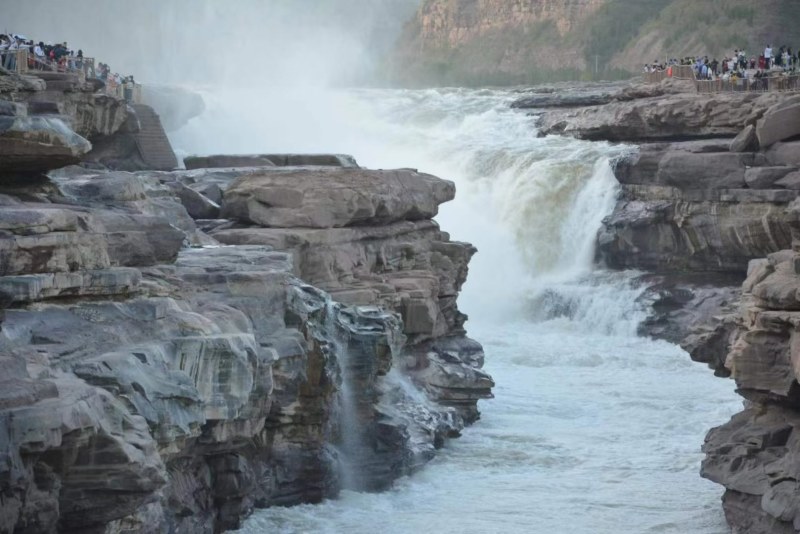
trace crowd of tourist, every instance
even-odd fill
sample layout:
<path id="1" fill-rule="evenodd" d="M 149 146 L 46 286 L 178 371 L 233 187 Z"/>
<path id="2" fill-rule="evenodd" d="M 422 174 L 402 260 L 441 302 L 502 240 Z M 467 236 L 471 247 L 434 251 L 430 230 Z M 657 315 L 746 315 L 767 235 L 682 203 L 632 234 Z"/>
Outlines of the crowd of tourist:
<path id="1" fill-rule="evenodd" d="M 69 48 L 67 42 L 53 44 L 41 41 L 36 42 L 18 34 L 0 34 L 0 66 L 10 71 L 18 70 L 18 61 L 27 61 L 26 70 L 32 70 L 62 72 L 83 72 L 86 78 L 95 78 L 104 82 L 108 94 L 120 94 L 130 101 L 133 96 L 133 87 L 135 83 L 133 76 L 123 76 L 113 71 L 109 65 L 104 63 L 95 64 L 93 59 L 85 58 L 82 50 L 75 51 Z M 27 53 L 20 54 L 20 50 Z"/>
<path id="2" fill-rule="evenodd" d="M 692 66 L 697 80 L 714 80 L 733 81 L 742 79 L 763 80 L 765 84 L 770 77 L 782 74 L 797 74 L 800 69 L 800 50 L 797 54 L 791 48 L 785 45 L 776 50 L 771 45 L 767 45 L 763 53 L 757 56 L 749 55 L 742 49 L 735 49 L 732 55 L 724 57 L 721 61 L 716 58 L 710 60 L 708 56 L 688 57 L 681 59 L 672 59 L 664 63 L 655 62 L 644 66 L 644 72 L 661 72 L 677 66 Z"/>

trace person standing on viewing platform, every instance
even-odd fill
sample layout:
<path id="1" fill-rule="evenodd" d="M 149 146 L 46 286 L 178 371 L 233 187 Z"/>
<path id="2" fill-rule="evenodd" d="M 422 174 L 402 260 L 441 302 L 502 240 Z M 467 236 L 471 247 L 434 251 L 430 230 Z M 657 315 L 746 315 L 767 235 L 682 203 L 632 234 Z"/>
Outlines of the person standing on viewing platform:
<path id="1" fill-rule="evenodd" d="M 767 45 L 767 46 L 764 52 L 765 66 L 767 70 L 772 68 L 772 58 L 773 52 L 771 46 L 772 45 Z"/>
<path id="2" fill-rule="evenodd" d="M 9 45 L 9 37 L 4 34 L 0 34 L 0 66 L 4 66 L 5 60 L 5 55 Z"/>
<path id="3" fill-rule="evenodd" d="M 2 66 L 8 70 L 12 70 L 12 71 L 16 69 L 16 52 L 18 49 L 18 44 L 16 36 L 7 36 L 7 44 L 5 48 L 7 52 L 4 59 Z"/>
<path id="4" fill-rule="evenodd" d="M 44 43 L 40 41 L 34 48 L 33 51 L 35 62 L 35 68 L 40 70 L 44 68 L 44 65 L 46 61 L 46 55 L 44 49 Z"/>

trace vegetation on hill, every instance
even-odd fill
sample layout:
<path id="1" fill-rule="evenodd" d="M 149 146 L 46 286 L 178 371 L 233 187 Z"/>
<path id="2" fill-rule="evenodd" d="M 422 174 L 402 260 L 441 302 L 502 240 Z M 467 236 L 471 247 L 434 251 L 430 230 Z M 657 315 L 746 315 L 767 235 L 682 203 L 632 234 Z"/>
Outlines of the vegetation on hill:
<path id="1" fill-rule="evenodd" d="M 507 0 L 425 0 L 416 17 L 409 22 L 387 64 L 387 76 L 393 81 L 407 84 L 484 85 L 504 85 L 563 80 L 624 78 L 640 72 L 643 64 L 667 58 L 703 55 L 720 58 L 743 46 L 751 54 L 759 53 L 768 44 L 800 48 L 800 0 L 652 0 L 564 0 L 569 7 L 535 20 L 517 8 L 517 20 L 510 16 L 497 25 L 497 14 Z M 516 4 L 548 9 L 549 5 L 538 0 L 521 0 Z M 447 46 L 452 35 L 469 36 Z M 569 28 L 566 32 L 558 31 L 561 26 Z"/>

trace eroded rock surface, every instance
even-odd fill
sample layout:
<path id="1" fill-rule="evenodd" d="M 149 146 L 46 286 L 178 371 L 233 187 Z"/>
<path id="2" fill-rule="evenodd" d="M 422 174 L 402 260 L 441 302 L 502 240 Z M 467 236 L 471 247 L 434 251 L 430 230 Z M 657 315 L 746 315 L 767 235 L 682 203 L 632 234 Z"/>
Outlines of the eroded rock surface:
<path id="1" fill-rule="evenodd" d="M 599 252 L 608 264 L 616 268 L 635 268 L 659 272 L 700 271 L 738 273 L 743 277 L 749 261 L 791 246 L 791 236 L 787 208 L 799 195 L 790 176 L 799 168 L 790 164 L 786 158 L 770 158 L 768 153 L 745 153 L 729 152 L 725 142 L 707 141 L 641 145 L 638 155 L 617 164 L 616 175 L 622 186 L 622 193 L 613 213 L 605 222 L 599 240 Z"/>
<path id="2" fill-rule="evenodd" d="M 308 187 L 294 219 L 282 210 L 283 228 L 257 226 L 241 203 L 243 183 L 261 200 L 292 184 L 274 180 L 275 167 L 127 173 L 71 167 L 52 172 L 47 180 L 0 182 L 0 362 L 5 369 L 0 385 L 0 531 L 31 532 L 147 531 L 213 532 L 233 528 L 256 507 L 316 502 L 335 495 L 343 485 L 368 490 L 385 489 L 399 476 L 415 471 L 432 458 L 436 449 L 478 417 L 477 400 L 491 396 L 492 380 L 484 371 L 482 346 L 467 338 L 456 302 L 474 247 L 453 241 L 430 219 L 439 204 L 453 197 L 452 183 L 412 172 L 310 167 L 286 168 L 282 175 Z M 343 191 L 323 200 L 323 177 Z M 222 220 L 215 208 L 246 215 Z M 356 190 L 367 204 L 349 203 Z M 407 187 L 406 197 L 389 198 Z"/>
<path id="3" fill-rule="evenodd" d="M 22 173 L 37 175 L 50 170 L 82 162 L 123 170 L 138 170 L 158 168 L 151 163 L 153 153 L 175 159 L 166 136 L 154 136 L 161 130 L 160 119 L 146 106 L 139 106 L 139 113 L 124 100 L 106 95 L 102 90 L 103 83 L 93 79 L 81 82 L 77 74 L 42 71 L 31 71 L 32 76 L 0 75 L 0 99 L 14 104 L 0 104 L 0 154 L 3 164 L 0 168 L 0 174 L 15 175 Z M 147 115 L 143 121 L 141 115 Z"/>
<path id="4" fill-rule="evenodd" d="M 322 168 L 311 170 L 282 169 L 264 169 L 260 172 L 241 177 L 232 183 L 225 193 L 222 211 L 223 217 L 266 227 L 288 227 L 327 228 L 375 224 L 379 225 L 404 220 L 419 220 L 430 219 L 438 213 L 438 204 L 454 199 L 455 185 L 431 176 L 408 170 L 380 171 L 357 169 Z"/>
<path id="5" fill-rule="evenodd" d="M 734 532 L 751 533 L 795 532 L 800 530 L 800 517 L 797 506 L 800 501 L 800 487 L 795 481 L 799 465 L 797 461 L 800 414 L 797 403 L 799 369 L 797 358 L 797 327 L 800 322 L 800 302 L 797 297 L 800 286 L 800 256 L 796 240 L 794 248 L 771 255 L 766 259 L 753 262 L 749 275 L 742 288 L 742 297 L 738 311 L 722 317 L 714 325 L 701 327 L 692 341 L 702 360 L 704 355 L 716 356 L 710 363 L 736 380 L 738 393 L 746 399 L 745 409 L 725 424 L 710 431 L 703 449 L 706 454 L 702 469 L 703 476 L 723 485 L 726 490 L 723 507 Z M 792 224 L 795 240 L 800 227 L 795 219 Z"/>

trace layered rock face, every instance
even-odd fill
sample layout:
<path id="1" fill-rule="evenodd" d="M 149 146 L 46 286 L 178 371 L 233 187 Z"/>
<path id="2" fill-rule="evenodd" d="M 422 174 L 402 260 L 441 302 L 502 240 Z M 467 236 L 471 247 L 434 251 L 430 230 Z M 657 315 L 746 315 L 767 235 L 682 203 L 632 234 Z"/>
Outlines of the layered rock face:
<path id="1" fill-rule="evenodd" d="M 800 276 L 798 206 L 796 202 L 791 209 L 793 215 L 792 230 L 795 239 L 793 248 L 770 255 L 767 259 L 754 261 L 742 289 L 742 297 L 738 312 L 722 317 L 714 324 L 698 330 L 693 340 L 694 356 L 711 356 L 709 363 L 733 377 L 739 392 L 746 400 L 745 409 L 725 424 L 709 432 L 703 449 L 706 454 L 702 469 L 702 475 L 726 487 L 723 505 L 727 518 L 736 533 L 800 532 L 800 487 L 797 482 L 798 464 L 798 437 L 800 433 L 800 410 L 797 399 L 798 373 L 797 346 Z"/>
<path id="2" fill-rule="evenodd" d="M 728 151 L 728 142 L 708 141 L 644 145 L 633 159 L 618 163 L 616 173 L 624 194 L 612 214 L 605 222 L 598 249 L 608 264 L 616 268 L 635 268 L 654 271 L 704 271 L 744 273 L 750 260 L 787 247 L 792 242 L 785 208 L 798 197 L 798 185 L 787 177 L 798 170 L 791 161 L 776 154 L 800 148 L 799 143 L 786 143 L 767 153 L 736 153 Z"/>
<path id="3" fill-rule="evenodd" d="M 47 170 L 82 162 L 99 164 L 111 169 L 128 170 L 154 169 L 171 170 L 178 166 L 169 142 L 163 132 L 159 119 L 148 106 L 138 105 L 136 110 L 123 100 L 108 96 L 101 91 L 103 84 L 97 80 L 80 81 L 77 74 L 35 71 L 35 76 L 0 75 L 0 158 L 4 159 L 0 173 L 15 176 L 23 174 L 36 175 Z M 167 165 L 152 166 L 151 157 L 153 152 L 166 156 Z"/>
<path id="4" fill-rule="evenodd" d="M 0 359 L 7 370 L 0 381 L 0 531 L 28 532 L 217 531 L 234 527 L 255 507 L 313 502 L 335 495 L 342 486 L 376 491 L 422 466 L 446 440 L 478 417 L 477 400 L 491 396 L 492 379 L 480 370 L 484 356 L 479 344 L 467 338 L 456 302 L 474 247 L 449 240 L 432 219 L 439 204 L 454 197 L 452 183 L 411 171 L 372 171 L 358 168 L 349 156 L 338 166 L 218 168 L 175 172 L 114 172 L 72 167 L 50 172 L 48 177 L 17 179 L 10 173 L 0 181 Z"/>
<path id="5" fill-rule="evenodd" d="M 632 142 L 640 144 L 632 155 L 614 163 L 622 193 L 613 213 L 604 222 L 598 241 L 598 255 L 609 267 L 654 272 L 644 277 L 655 313 L 642 327 L 645 333 L 681 343 L 694 360 L 708 364 L 718 376 L 734 378 L 746 408 L 726 424 L 710 431 L 705 441 L 702 475 L 726 487 L 722 505 L 734 533 L 751 534 L 800 532 L 800 488 L 798 484 L 800 420 L 797 328 L 800 323 L 800 199 L 800 123 L 793 120 L 799 97 L 789 94 L 700 95 L 680 92 L 675 81 L 659 86 L 614 89 L 595 102 L 573 96 L 567 106 L 563 97 L 551 103 L 537 94 L 520 100 L 516 105 L 539 115 L 542 134 L 567 134 L 583 139 Z M 741 290 L 737 284 L 747 276 Z"/>
<path id="6" fill-rule="evenodd" d="M 797 42 L 798 32 L 794 21 L 800 13 L 800 7 L 792 0 L 762 0 L 757 10 L 748 0 L 720 0 L 712 2 L 697 2 L 693 0 L 424 0 L 414 17 L 407 24 L 389 61 L 394 79 L 407 83 L 450 85 L 509 85 L 550 82 L 558 80 L 612 79 L 638 73 L 643 65 L 668 57 L 684 57 L 698 53 L 720 58 L 733 51 L 729 37 L 731 28 L 748 27 L 748 32 L 739 32 L 737 45 L 752 53 L 762 49 L 767 42 Z"/>
<path id="7" fill-rule="evenodd" d="M 793 140 L 800 132 L 797 126 L 777 118 L 797 107 L 796 97 L 778 93 L 738 93 L 714 95 L 691 93 L 678 81 L 668 80 L 659 86 L 618 86 L 601 93 L 572 91 L 572 105 L 564 106 L 564 98 L 550 99 L 548 94 L 522 97 L 514 106 L 537 116 L 540 135 L 561 134 L 589 140 L 638 143 L 631 155 L 613 163 L 622 193 L 613 213 L 605 222 L 599 238 L 598 256 L 610 267 L 639 269 L 659 273 L 710 272 L 744 276 L 749 261 L 788 247 L 792 243 L 786 207 L 798 197 L 799 142 Z"/>
<path id="8" fill-rule="evenodd" d="M 492 0 L 481 0 L 470 5 L 454 0 L 441 0 L 424 3 L 417 16 L 420 22 L 420 38 L 423 48 L 454 48 L 482 36 L 498 30 L 504 31 L 511 27 L 523 27 L 546 21 L 554 24 L 561 35 L 566 34 L 575 24 L 579 18 L 587 17 L 602 4 L 604 0 L 570 0 L 561 2 L 545 0 L 519 0 L 511 2 L 503 2 Z"/>
<path id="9" fill-rule="evenodd" d="M 738 135 L 746 125 L 755 124 L 774 105 L 785 100 L 785 96 L 778 93 L 740 93 L 696 94 L 692 85 L 684 85 L 678 80 L 666 80 L 662 86 L 621 89 L 612 94 L 611 101 L 602 105 L 569 109 L 544 110 L 539 117 L 539 130 L 542 135 L 553 134 L 569 135 L 580 139 L 638 143 L 647 142 L 718 138 L 732 138 Z M 542 107 L 527 99 L 521 99 L 517 106 L 524 109 Z M 763 145 L 768 147 L 779 138 Z"/>
<path id="10" fill-rule="evenodd" d="M 517 79 L 533 68 L 555 70 L 585 68 L 586 63 L 581 46 L 576 42 L 565 44 L 562 39 L 595 12 L 606 0 L 516 0 L 511 2 L 502 0 L 479 0 L 467 2 L 459 0 L 428 0 L 422 4 L 415 18 L 409 22 L 394 54 L 393 63 L 400 80 L 434 80 L 441 84 L 453 79 L 474 82 L 497 80 L 506 76 Z"/>

